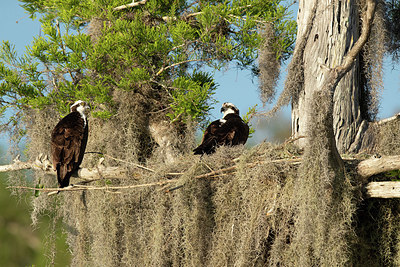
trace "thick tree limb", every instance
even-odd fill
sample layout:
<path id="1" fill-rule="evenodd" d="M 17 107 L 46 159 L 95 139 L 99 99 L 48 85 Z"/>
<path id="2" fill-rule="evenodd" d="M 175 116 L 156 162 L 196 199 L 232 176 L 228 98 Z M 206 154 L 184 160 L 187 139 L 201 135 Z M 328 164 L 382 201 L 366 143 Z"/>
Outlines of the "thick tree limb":
<path id="1" fill-rule="evenodd" d="M 357 173 L 365 180 L 369 177 L 384 172 L 400 169 L 400 155 L 395 156 L 385 156 L 378 158 L 372 158 L 361 161 L 357 166 Z M 75 177 L 86 179 L 96 179 L 100 177 L 108 179 L 116 179 L 127 178 L 127 174 L 126 170 L 120 167 L 105 167 L 101 165 L 95 168 L 81 168 Z M 12 164 L 0 166 L 0 172 L 18 171 L 25 169 L 31 169 L 44 171 L 47 174 L 56 175 L 47 156 L 40 155 L 34 162 L 21 162 L 18 157 L 14 160 Z M 297 164 L 301 162 L 302 158 L 293 158 L 291 159 L 281 159 L 266 161 L 260 161 L 248 163 L 245 166 L 251 168 L 260 164 L 275 163 L 284 163 Z M 229 173 L 237 169 L 237 165 L 236 165 L 196 176 L 193 178 L 206 178 L 220 175 L 224 173 Z M 167 173 L 166 176 L 179 176 L 184 173 Z"/>
<path id="2" fill-rule="evenodd" d="M 368 39 L 371 31 L 371 27 L 373 20 L 375 12 L 376 4 L 375 0 L 367 0 L 366 6 L 367 8 L 364 15 L 362 20 L 361 35 L 344 59 L 344 63 L 340 66 L 335 69 L 340 73 L 339 76 L 340 78 L 344 76 L 344 74 L 351 69 L 356 58 L 361 51 Z"/>
<path id="3" fill-rule="evenodd" d="M 400 170 L 400 155 L 396 156 L 386 156 L 378 158 L 371 158 L 360 162 L 356 168 L 358 175 L 362 178 L 362 182 L 366 183 L 368 178 L 373 175 L 394 170 Z M 70 187 L 64 188 L 39 188 L 19 186 L 8 187 L 13 188 L 42 191 L 45 192 L 70 191 L 99 190 L 110 190 L 114 193 L 117 190 L 141 188 L 145 187 L 164 186 L 178 182 L 180 178 L 168 179 L 164 178 L 158 182 L 121 186 L 96 186 L 80 184 L 76 184 Z M 100 178 L 107 179 L 127 179 L 127 173 L 123 168 L 117 167 L 105 167 L 100 165 L 96 168 L 89 169 L 85 168 L 80 169 L 75 177 L 85 179 L 85 183 L 99 180 Z M 33 162 L 21 162 L 18 157 L 14 160 L 12 164 L 0 166 L 0 172 L 6 172 L 27 169 L 41 170 L 48 174 L 53 175 L 57 174 L 53 170 L 50 162 L 46 156 L 41 155 Z M 400 182 L 371 182 L 366 185 L 366 193 L 367 197 L 382 198 L 400 198 Z M 211 179 L 224 177 L 237 171 L 238 164 L 218 170 L 212 170 L 207 173 L 194 176 L 195 179 Z M 287 163 L 294 165 L 301 163 L 302 158 L 294 158 L 292 159 L 281 159 L 266 161 L 258 161 L 245 164 L 245 168 L 251 168 L 264 164 L 272 164 Z M 167 173 L 166 176 L 180 176 L 185 173 Z M 177 188 L 167 189 L 163 191 L 169 192 Z M 353 159 L 346 159 L 347 160 L 355 161 Z"/>
<path id="4" fill-rule="evenodd" d="M 0 168 L 0 172 L 5 172 L 16 171 L 26 169 L 37 169 L 42 170 L 42 168 L 38 165 L 34 163 L 30 162 L 22 162 L 18 159 L 20 158 L 18 157 L 14 159 L 12 164 L 6 165 L 1 165 Z"/>
<path id="5" fill-rule="evenodd" d="M 25 169 L 30 169 L 43 171 L 47 174 L 56 175 L 56 172 L 53 170 L 52 165 L 47 156 L 40 154 L 35 161 L 21 162 L 18 157 L 14 159 L 13 163 L 8 165 L 0 165 L 0 172 L 18 171 Z M 125 170 L 119 167 L 105 167 L 101 165 L 94 168 L 83 168 L 78 170 L 76 177 L 84 179 L 91 179 L 100 177 L 109 179 L 113 178 L 115 179 L 122 178 L 126 178 L 127 174 Z"/>
<path id="6" fill-rule="evenodd" d="M 368 177 L 370 177 L 377 174 L 394 170 L 399 170 L 400 168 L 400 155 L 395 155 L 397 156 L 386 156 L 378 158 L 371 158 L 360 162 L 357 167 L 357 173 L 366 181 Z"/>
<path id="7" fill-rule="evenodd" d="M 324 85 L 321 87 L 330 91 L 333 93 L 341 79 L 352 67 L 358 55 L 361 51 L 368 39 L 371 31 L 371 26 L 375 12 L 376 4 L 375 0 L 367 0 L 366 7 L 367 8 L 364 14 L 362 21 L 361 35 L 356 42 L 352 47 L 345 57 L 342 64 L 336 67 L 332 68 L 328 68 L 322 64 L 321 67 L 327 68 L 329 71 L 328 76 L 325 80 Z"/>
<path id="8" fill-rule="evenodd" d="M 384 182 L 371 182 L 367 184 L 366 189 L 366 196 L 370 198 L 400 198 L 400 182 L 394 181 L 386 181 Z"/>

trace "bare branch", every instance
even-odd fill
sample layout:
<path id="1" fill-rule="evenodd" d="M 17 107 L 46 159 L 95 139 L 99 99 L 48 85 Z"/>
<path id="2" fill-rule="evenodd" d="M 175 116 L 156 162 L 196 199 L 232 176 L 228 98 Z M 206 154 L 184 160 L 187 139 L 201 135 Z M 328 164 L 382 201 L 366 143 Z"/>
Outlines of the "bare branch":
<path id="1" fill-rule="evenodd" d="M 371 182 L 367 184 L 366 189 L 366 196 L 370 198 L 400 198 L 400 182 L 396 181 L 386 181 L 384 182 Z"/>
<path id="2" fill-rule="evenodd" d="M 135 167 L 143 169 L 151 172 L 155 172 L 154 170 L 144 166 L 137 164 L 138 163 L 131 162 L 124 160 L 119 159 L 107 154 L 104 154 L 100 152 L 85 152 L 86 155 L 86 153 L 88 154 L 92 153 L 95 154 L 99 154 L 103 156 L 107 157 L 116 161 L 117 161 L 129 164 L 135 166 Z"/>
<path id="3" fill-rule="evenodd" d="M 362 20 L 362 24 L 361 35 L 344 59 L 344 63 L 340 66 L 335 69 L 340 72 L 339 79 L 352 68 L 352 66 L 357 56 L 367 41 L 369 37 L 371 30 L 371 26 L 374 16 L 375 12 L 376 4 L 375 0 L 367 0 L 367 9 L 364 16 Z M 341 73 L 343 73 L 341 77 L 340 75 Z"/>
<path id="4" fill-rule="evenodd" d="M 381 173 L 400 169 L 400 155 L 395 156 L 387 156 L 379 158 L 371 158 L 358 163 L 356 170 L 363 182 L 366 182 L 368 177 Z M 129 179 L 127 171 L 120 167 L 105 167 L 100 165 L 95 168 L 81 168 L 74 177 L 85 179 L 84 184 L 99 180 L 100 178 L 107 179 Z M 16 171 L 26 169 L 43 170 L 46 174 L 55 175 L 57 174 L 52 168 L 51 164 L 47 157 L 42 154 L 34 161 L 21 162 L 18 157 L 14 160 L 12 164 L 0 166 L 0 172 Z M 117 186 L 106 186 L 102 187 L 88 186 L 81 184 L 72 186 L 71 190 L 63 189 L 54 189 L 50 188 L 44 189 L 39 189 L 31 187 L 11 187 L 16 188 L 44 191 L 71 191 L 94 190 L 110 190 L 127 189 L 161 185 L 161 186 L 180 181 L 176 177 L 175 179 L 161 180 L 157 182 L 139 185 Z M 198 179 L 224 177 L 228 174 L 234 173 L 238 169 L 238 164 L 218 170 L 213 170 L 207 173 L 192 177 Z M 292 165 L 297 165 L 301 163 L 302 158 L 298 158 L 269 160 L 246 163 L 243 167 L 248 168 L 252 168 L 264 164 L 275 164 L 284 163 Z M 166 177 L 182 176 L 185 173 L 167 173 L 162 176 Z M 346 161 L 354 161 L 354 157 L 349 159 L 343 159 Z M 152 172 L 155 172 L 147 167 L 141 166 Z"/>
<path id="5" fill-rule="evenodd" d="M 1 165 L 0 168 L 0 172 L 4 172 L 15 171 L 26 169 L 37 169 L 35 168 L 42 170 L 42 168 L 34 163 L 30 162 L 22 162 L 19 160 L 19 156 L 17 156 L 13 161 L 13 163 L 9 165 Z"/>
<path id="6" fill-rule="evenodd" d="M 213 58 L 208 58 L 206 59 L 191 59 L 175 63 L 165 67 L 163 67 L 157 72 L 155 76 L 158 76 L 163 72 L 169 69 L 177 66 L 180 65 L 192 62 L 198 62 L 203 61 L 205 62 L 210 61 L 215 59 Z"/>
<path id="7" fill-rule="evenodd" d="M 47 156 L 47 155 L 40 154 L 35 161 L 21 162 L 18 156 L 11 165 L 4 165 L 0 166 L 0 172 L 18 171 L 25 169 L 30 169 L 43 171 L 47 174 L 56 175 L 56 172 L 53 170 L 52 165 Z M 126 170 L 122 168 L 118 167 L 110 167 L 98 166 L 95 168 L 83 168 L 78 170 L 76 177 L 84 179 L 91 179 L 101 177 L 108 179 L 115 178 L 115 179 L 122 178 L 126 178 L 127 174 Z"/>
<path id="8" fill-rule="evenodd" d="M 387 118 L 381 120 L 376 122 L 379 126 L 380 125 L 396 120 L 399 120 L 400 118 L 400 113 L 397 113 L 397 114 L 391 117 Z"/>
<path id="9" fill-rule="evenodd" d="M 122 186 L 92 186 L 84 185 L 91 182 L 100 180 L 99 177 L 109 179 L 120 179 L 126 178 L 127 175 L 124 170 L 119 167 L 102 167 L 101 165 L 94 169 L 81 168 L 75 177 L 86 179 L 83 183 L 73 185 L 63 188 L 39 188 L 24 186 L 11 186 L 7 188 L 11 188 L 33 190 L 47 192 L 53 192 L 48 195 L 54 194 L 59 191 L 73 191 L 96 190 L 110 190 L 131 189 L 154 186 L 164 186 L 168 184 L 178 182 L 179 178 L 164 180 L 166 179 L 151 183 Z M 18 158 L 14 160 L 14 164 L 0 166 L 0 172 L 21 170 L 24 169 L 33 169 L 42 170 L 49 174 L 55 175 L 56 173 L 50 167 L 51 165 L 46 156 L 41 154 L 35 162 L 21 162 Z M 239 167 L 235 165 L 233 166 L 194 176 L 195 179 L 224 177 L 228 174 L 232 173 Z M 245 166 L 249 168 L 268 163 L 285 163 L 296 164 L 300 163 L 301 158 L 296 158 L 292 159 L 282 159 L 267 161 L 260 161 L 248 163 Z M 164 176 L 180 176 L 185 173 L 168 173 Z M 175 188 L 165 190 L 168 192 L 178 189 L 181 185 Z"/>
<path id="10" fill-rule="evenodd" d="M 132 7 L 137 7 L 137 6 L 146 4 L 147 0 L 141 0 L 143 1 L 129 3 L 129 4 L 122 5 L 114 8 L 113 10 L 116 11 L 121 10 Z"/>
<path id="11" fill-rule="evenodd" d="M 400 155 L 395 155 L 397 156 L 386 156 L 378 158 L 371 158 L 360 162 L 357 167 L 357 172 L 362 178 L 366 180 L 369 177 L 377 174 L 394 170 L 399 170 L 400 168 Z"/>
<path id="12" fill-rule="evenodd" d="M 63 188 L 39 188 L 24 186 L 10 186 L 6 188 L 13 189 L 23 189 L 39 191 L 44 192 L 48 192 L 69 191 L 78 191 L 99 190 L 113 190 L 130 189 L 146 187 L 158 186 L 162 186 L 166 184 L 177 182 L 177 178 L 173 180 L 166 180 L 152 183 L 142 184 L 133 185 L 121 186 L 97 186 L 77 185 L 73 185 Z"/>

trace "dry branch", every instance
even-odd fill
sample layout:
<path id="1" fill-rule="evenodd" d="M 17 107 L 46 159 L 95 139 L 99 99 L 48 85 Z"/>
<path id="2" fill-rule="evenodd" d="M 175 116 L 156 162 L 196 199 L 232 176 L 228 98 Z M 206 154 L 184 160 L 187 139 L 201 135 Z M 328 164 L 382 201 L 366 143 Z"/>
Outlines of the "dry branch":
<path id="1" fill-rule="evenodd" d="M 360 162 L 357 167 L 357 173 L 365 180 L 369 177 L 380 173 L 395 170 L 399 170 L 400 168 L 400 155 L 395 155 L 397 156 L 386 156 L 378 158 L 371 158 Z"/>
<path id="2" fill-rule="evenodd" d="M 39 188 L 24 186 L 10 186 L 6 188 L 19 189 L 23 189 L 39 191 L 44 192 L 70 191 L 76 191 L 97 190 L 114 190 L 129 189 L 146 187 L 157 186 L 161 186 L 170 183 L 177 182 L 176 178 L 175 180 L 166 180 L 152 183 L 142 184 L 133 185 L 121 186 L 97 186 L 77 185 L 73 185 L 63 188 Z"/>
<path id="3" fill-rule="evenodd" d="M 371 176 L 384 172 L 400 169 L 400 155 L 398 156 L 386 156 L 378 158 L 371 158 L 360 162 L 357 167 L 357 172 L 364 180 Z M 27 162 L 21 162 L 18 157 L 14 160 L 12 164 L 0 166 L 0 172 L 18 171 L 25 169 L 31 169 L 44 171 L 46 174 L 55 175 L 55 171 L 52 169 L 51 164 L 47 157 L 41 154 L 34 162 L 29 161 Z M 117 179 L 126 178 L 127 174 L 126 170 L 120 167 L 105 167 L 101 165 L 94 168 L 80 168 L 75 177 L 86 179 L 91 179 L 101 177 L 108 179 L 114 178 Z M 245 164 L 245 166 L 250 168 L 258 165 L 270 163 L 284 163 L 297 164 L 301 162 L 302 158 L 293 158 L 291 159 L 281 159 L 266 161 L 258 161 Z M 237 169 L 237 164 L 229 167 L 199 175 L 193 178 L 206 178 L 220 175 L 225 173 L 229 173 Z M 179 176 L 184 173 L 166 173 L 165 176 Z M 153 172 L 155 171 L 143 166 L 139 166 L 143 169 Z"/>
<path id="4" fill-rule="evenodd" d="M 104 154 L 100 152 L 85 152 L 85 154 L 88 153 L 100 154 L 101 155 L 109 158 L 116 161 L 122 162 L 127 164 L 132 165 L 138 168 L 146 170 L 151 172 L 155 172 L 154 170 L 144 166 L 140 165 L 136 163 L 124 160 L 119 159 L 107 154 Z"/>
<path id="5" fill-rule="evenodd" d="M 137 6 L 146 4 L 147 0 L 141 0 L 143 1 L 129 3 L 129 4 L 122 5 L 114 8 L 114 11 L 122 10 L 130 7 L 135 7 Z"/>
<path id="6" fill-rule="evenodd" d="M 392 181 L 387 181 L 385 182 L 371 182 L 367 184 L 366 189 L 366 196 L 370 198 L 400 198 L 400 182 Z"/>
<path id="7" fill-rule="evenodd" d="M 375 12 L 376 4 L 375 0 L 367 0 L 366 7 L 367 5 L 367 9 L 363 18 L 362 21 L 361 35 L 344 59 L 344 63 L 340 66 L 336 67 L 335 69 L 338 73 L 339 81 L 338 79 L 338 83 L 342 77 L 351 69 L 356 58 L 364 46 L 368 39 L 371 31 L 371 27 L 373 20 Z"/>
<path id="8" fill-rule="evenodd" d="M 30 162 L 21 162 L 19 159 L 19 155 L 18 157 L 14 159 L 12 164 L 6 165 L 1 165 L 0 168 L 0 172 L 5 172 L 16 171 L 26 169 L 38 169 L 42 170 L 42 168 L 34 163 Z"/>
<path id="9" fill-rule="evenodd" d="M 389 122 L 393 122 L 392 121 L 400 119 L 400 113 L 395 114 L 394 116 L 387 118 L 381 120 L 376 122 L 379 125 L 385 124 Z"/>
<path id="10" fill-rule="evenodd" d="M 214 58 L 208 58 L 204 59 L 190 59 L 183 61 L 172 64 L 161 68 L 155 75 L 156 76 L 158 76 L 165 71 L 169 69 L 180 65 L 189 63 L 194 62 L 202 61 L 205 62 L 210 61 L 216 59 Z"/>
<path id="11" fill-rule="evenodd" d="M 0 172 L 19 171 L 19 170 L 28 169 L 39 170 L 51 175 L 56 175 L 56 172 L 53 170 L 52 165 L 47 156 L 40 154 L 36 160 L 34 161 L 21 162 L 19 159 L 19 156 L 14 159 L 12 164 L 0 166 Z M 101 165 L 94 168 L 83 168 L 78 170 L 76 177 L 84 179 L 88 179 L 99 178 L 99 177 L 111 179 L 112 178 L 118 179 L 119 178 L 126 178 L 127 174 L 125 170 L 119 167 L 105 167 Z"/>
<path id="12" fill-rule="evenodd" d="M 19 186 L 8 187 L 13 188 L 33 190 L 49 192 L 60 191 L 106 190 L 112 190 L 131 189 L 154 186 L 164 186 L 173 183 L 178 182 L 180 178 L 172 179 L 165 179 L 165 177 L 172 176 L 180 176 L 185 173 L 166 173 L 162 180 L 152 183 L 121 186 L 89 186 L 81 184 L 77 184 L 66 188 L 39 188 Z M 389 171 L 400 169 L 400 155 L 396 156 L 386 156 L 378 158 L 371 158 L 360 162 L 357 166 L 356 171 L 365 184 L 370 176 Z M 84 183 L 97 181 L 100 177 L 104 179 L 128 179 L 126 170 L 120 167 L 105 167 L 100 165 L 95 168 L 83 168 L 78 171 L 75 177 L 85 179 Z M 34 162 L 21 162 L 18 157 L 14 160 L 12 164 L 0 166 L 0 172 L 16 171 L 26 169 L 43 170 L 46 174 L 55 175 L 55 171 L 52 169 L 51 164 L 47 157 L 41 154 Z M 372 182 L 367 184 L 366 188 L 368 197 L 380 197 L 385 198 L 396 197 L 400 197 L 400 182 Z M 224 177 L 228 174 L 234 173 L 237 169 L 239 165 L 235 165 L 221 169 L 211 171 L 207 173 L 192 177 L 198 179 Z M 301 164 L 302 158 L 293 158 L 291 159 L 279 159 L 275 160 L 251 162 L 244 165 L 245 168 L 252 168 L 264 164 L 272 164 L 287 163 L 292 165 Z M 167 192 L 174 190 L 169 189 Z M 347 159 L 352 161 L 355 159 Z"/>
<path id="13" fill-rule="evenodd" d="M 152 183 L 121 186 L 89 186 L 81 184 L 77 184 L 64 188 L 39 188 L 23 186 L 11 186 L 7 188 L 34 190 L 47 192 L 68 191 L 101 190 L 111 190 L 130 189 L 153 186 L 163 186 L 167 184 L 178 182 L 180 179 L 169 179 L 167 180 L 162 180 Z M 97 181 L 101 178 L 106 179 L 119 179 L 128 178 L 125 170 L 119 167 L 105 167 L 100 165 L 96 168 L 91 169 L 85 168 L 80 169 L 74 177 L 85 179 L 82 183 L 87 183 Z M 47 174 L 56 175 L 55 171 L 51 168 L 51 165 L 47 157 L 41 154 L 35 162 L 21 162 L 18 157 L 15 159 L 13 164 L 0 166 L 0 172 L 16 171 L 24 169 L 32 169 L 44 171 Z M 229 167 L 194 176 L 194 179 L 211 178 L 221 177 L 234 172 L 238 168 L 237 164 Z M 282 159 L 267 161 L 258 161 L 245 164 L 246 167 L 251 168 L 261 164 L 272 163 L 285 163 L 295 164 L 300 163 L 301 158 L 294 158 L 292 159 Z M 185 173 L 166 173 L 164 178 L 168 176 L 179 176 Z M 175 188 L 166 190 L 167 193 L 181 187 L 179 186 Z"/>
<path id="14" fill-rule="evenodd" d="M 358 56 L 368 39 L 371 31 L 371 26 L 375 12 L 376 4 L 374 0 L 367 0 L 366 6 L 367 6 L 362 22 L 361 34 L 359 38 L 347 54 L 344 59 L 342 64 L 333 68 L 329 68 L 322 64 L 321 67 L 328 70 L 328 75 L 323 84 L 321 89 L 327 91 L 332 92 L 332 97 L 337 85 L 345 74 L 352 68 L 356 58 Z"/>

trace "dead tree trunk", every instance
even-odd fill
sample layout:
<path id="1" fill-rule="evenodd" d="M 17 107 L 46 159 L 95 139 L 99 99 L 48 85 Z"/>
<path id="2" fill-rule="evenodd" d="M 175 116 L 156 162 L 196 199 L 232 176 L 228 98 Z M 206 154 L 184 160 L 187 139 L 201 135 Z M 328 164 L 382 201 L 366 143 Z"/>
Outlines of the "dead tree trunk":
<path id="1" fill-rule="evenodd" d="M 331 1 L 307 0 L 300 0 L 298 15 L 298 38 L 304 38 L 304 50 L 301 62 L 303 69 L 303 87 L 299 92 L 298 98 L 292 101 L 292 134 L 296 137 L 307 134 L 310 123 L 307 118 L 312 118 L 314 112 L 311 108 L 311 103 L 313 92 L 320 87 L 324 80 L 326 70 L 342 64 L 345 56 L 349 50 L 359 38 L 359 7 L 356 0 L 350 0 L 349 2 L 337 0 Z M 358 132 L 366 116 L 360 103 L 362 99 L 360 81 L 360 61 L 357 56 L 353 66 L 340 81 L 334 92 L 333 123 L 334 132 L 337 148 L 340 153 L 347 152 L 355 140 Z M 304 147 L 306 139 L 299 139 L 299 145 Z M 311 22 L 310 17 L 314 6 L 315 12 Z"/>

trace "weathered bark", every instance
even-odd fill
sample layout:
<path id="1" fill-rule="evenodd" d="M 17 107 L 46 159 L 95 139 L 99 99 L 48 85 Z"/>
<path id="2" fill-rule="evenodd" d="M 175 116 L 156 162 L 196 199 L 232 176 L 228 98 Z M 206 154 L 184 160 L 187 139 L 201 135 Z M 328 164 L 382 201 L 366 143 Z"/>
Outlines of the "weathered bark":
<path id="1" fill-rule="evenodd" d="M 371 158 L 360 162 L 357 168 L 357 173 L 366 181 L 368 177 L 381 173 L 394 170 L 399 170 L 400 168 L 400 155 L 395 155 L 397 156 L 389 156 L 378 158 Z"/>
<path id="2" fill-rule="evenodd" d="M 366 196 L 370 198 L 400 198 L 400 182 L 392 181 L 386 181 L 384 182 L 371 182 L 367 184 L 366 189 Z"/>
<path id="3" fill-rule="evenodd" d="M 56 175 L 56 171 L 52 168 L 52 164 L 46 155 L 40 154 L 40 156 L 34 161 L 23 162 L 19 160 L 19 157 L 13 160 L 13 163 L 8 165 L 0 165 L 0 172 L 4 172 L 17 171 L 21 170 L 30 169 L 42 171 L 47 174 Z M 84 179 L 108 178 L 109 179 L 123 179 L 127 177 L 127 172 L 125 169 L 118 167 L 104 167 L 102 164 L 94 168 L 80 168 L 74 177 L 78 177 Z"/>
<path id="4" fill-rule="evenodd" d="M 344 1 L 334 0 L 334 1 L 300 0 L 298 16 L 298 37 L 307 38 L 304 49 L 302 62 L 304 70 L 304 83 L 299 95 L 292 103 L 292 133 L 295 137 L 307 134 L 310 123 L 307 118 L 311 119 L 315 111 L 311 109 L 312 96 L 314 91 L 320 88 L 326 77 L 326 69 L 333 68 L 343 63 L 344 57 L 359 38 L 359 7 L 356 0 Z M 346 152 L 355 140 L 359 129 L 364 119 L 365 113 L 361 111 L 360 102 L 361 98 L 360 91 L 360 61 L 356 60 L 351 70 L 341 79 L 334 92 L 333 98 L 334 102 L 333 111 L 333 126 L 337 148 L 340 153 Z M 311 26 L 308 19 L 316 2 L 318 1 L 314 19 Z M 306 139 L 300 139 L 298 145 L 305 147 Z M 311 27 L 310 33 L 306 36 L 307 27 Z"/>

